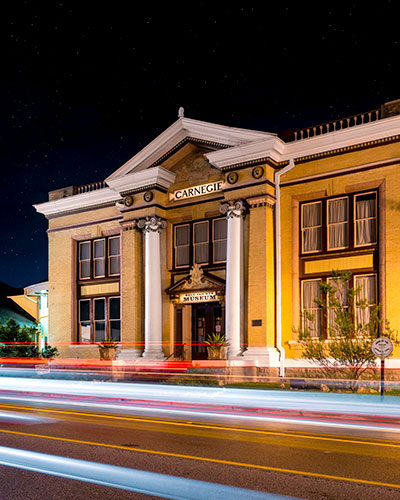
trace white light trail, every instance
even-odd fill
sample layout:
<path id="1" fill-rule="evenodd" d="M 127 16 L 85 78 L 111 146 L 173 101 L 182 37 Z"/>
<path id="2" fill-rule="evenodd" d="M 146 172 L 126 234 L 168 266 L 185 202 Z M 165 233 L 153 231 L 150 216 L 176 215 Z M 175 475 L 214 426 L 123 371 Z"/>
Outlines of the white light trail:
<path id="1" fill-rule="evenodd" d="M 231 500 L 302 500 L 297 498 L 284 496 L 258 491 L 174 476 L 81 460 L 0 446 L 0 464 L 7 466 L 60 477 L 98 484 L 104 486 L 112 487 L 175 500 L 209 500 L 213 498 L 225 498 Z"/>

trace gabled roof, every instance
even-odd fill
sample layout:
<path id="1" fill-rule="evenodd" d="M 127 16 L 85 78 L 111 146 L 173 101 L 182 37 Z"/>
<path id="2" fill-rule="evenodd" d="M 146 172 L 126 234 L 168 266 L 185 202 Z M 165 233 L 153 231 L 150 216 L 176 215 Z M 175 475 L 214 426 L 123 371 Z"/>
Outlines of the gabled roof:
<path id="1" fill-rule="evenodd" d="M 127 174 L 140 171 L 152 166 L 170 152 L 186 142 L 191 140 L 214 145 L 219 149 L 230 147 L 234 147 L 268 138 L 276 134 L 225 126 L 181 117 L 139 152 L 106 179 L 107 183 Z"/>

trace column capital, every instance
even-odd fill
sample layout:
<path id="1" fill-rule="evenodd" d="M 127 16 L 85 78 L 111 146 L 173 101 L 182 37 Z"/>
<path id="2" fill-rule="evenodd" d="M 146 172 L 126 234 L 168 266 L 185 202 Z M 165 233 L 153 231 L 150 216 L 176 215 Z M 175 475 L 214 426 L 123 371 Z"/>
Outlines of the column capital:
<path id="1" fill-rule="evenodd" d="M 222 214 L 226 214 L 227 219 L 234 218 L 241 218 L 245 216 L 246 208 L 244 203 L 243 200 L 236 200 L 238 201 L 234 201 L 223 203 L 220 207 L 220 211 Z"/>
<path id="2" fill-rule="evenodd" d="M 167 221 L 155 215 L 153 216 L 146 216 L 145 218 L 139 219 L 137 223 L 137 227 L 143 231 L 143 233 L 156 232 L 161 232 L 161 229 L 167 228 Z"/>

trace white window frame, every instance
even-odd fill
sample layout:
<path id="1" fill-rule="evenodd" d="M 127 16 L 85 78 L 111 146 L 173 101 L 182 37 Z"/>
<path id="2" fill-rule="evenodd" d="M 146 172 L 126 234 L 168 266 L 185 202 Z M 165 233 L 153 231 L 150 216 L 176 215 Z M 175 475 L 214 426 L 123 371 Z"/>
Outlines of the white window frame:
<path id="1" fill-rule="evenodd" d="M 336 198 L 328 199 L 326 205 L 326 233 L 327 249 L 328 251 L 333 250 L 337 250 L 349 248 L 349 243 L 350 245 L 349 238 L 349 196 L 343 196 Z M 342 199 L 347 199 L 347 216 L 346 221 L 341 222 L 329 223 L 329 203 L 340 200 Z M 340 225 L 345 225 L 347 234 L 347 245 L 340 247 L 330 247 L 330 234 L 329 230 L 331 226 L 337 226 Z M 322 244 L 322 234 L 321 235 L 321 246 Z M 322 233 L 322 229 L 321 232 Z"/>
<path id="2" fill-rule="evenodd" d="M 329 337 L 330 320 L 330 312 L 332 308 L 330 307 L 329 306 L 329 297 L 327 297 L 327 334 Z M 328 285 L 329 284 L 332 282 L 335 284 L 334 278 L 332 277 L 328 277 L 326 281 Z M 342 307 L 345 309 L 349 310 L 349 308 L 353 305 L 348 303 L 347 305 L 342 304 Z M 350 286 L 350 281 L 347 281 L 347 293 Z M 340 280 L 339 283 L 341 283 Z"/>
<path id="3" fill-rule="evenodd" d="M 203 221 L 198 221 L 193 223 L 192 245 L 193 245 L 193 263 L 196 263 L 196 246 L 201 245 L 207 245 L 207 251 L 208 257 L 207 261 L 199 263 L 197 263 L 201 266 L 205 265 L 209 265 L 210 261 L 210 240 L 209 236 L 210 228 L 210 221 L 208 220 L 201 220 Z M 196 231 L 195 226 L 201 225 L 203 224 L 207 224 L 207 239 L 205 242 L 201 242 L 195 243 L 195 235 Z"/>
<path id="4" fill-rule="evenodd" d="M 354 287 L 356 288 L 360 285 L 357 283 L 357 279 L 362 278 L 370 277 L 374 277 L 375 283 L 375 295 L 376 301 L 378 298 L 378 284 L 377 273 L 367 273 L 365 274 L 360 274 L 354 275 Z M 369 310 L 377 305 L 377 302 L 368 302 L 369 305 L 367 306 Z M 355 319 L 357 322 L 357 310 L 359 309 L 356 304 L 354 304 L 355 310 Z M 356 303 L 358 299 L 356 295 Z"/>
<path id="5" fill-rule="evenodd" d="M 309 308 L 304 308 L 304 283 L 309 282 L 315 282 L 322 283 L 322 278 L 313 278 L 311 279 L 306 279 L 301 281 L 301 314 L 302 328 L 305 329 L 305 321 L 304 312 L 306 311 L 311 313 L 315 315 L 316 311 L 320 316 L 320 331 L 316 334 L 310 336 L 314 338 L 318 338 L 322 335 L 323 331 L 323 323 L 322 310 L 315 303 L 315 307 Z"/>
<path id="6" fill-rule="evenodd" d="M 92 248 L 91 241 L 81 241 L 83 242 L 79 242 L 78 251 L 78 258 L 79 278 L 81 280 L 90 280 L 91 278 L 92 272 L 91 268 L 92 264 Z M 82 277 L 81 268 L 81 263 L 84 262 L 89 262 L 89 276 L 87 277 Z M 89 258 L 87 259 L 81 259 L 81 248 L 84 244 L 88 244 L 89 248 Z"/>
<path id="7" fill-rule="evenodd" d="M 93 333 L 92 312 L 92 301 L 87 298 L 83 298 L 78 301 L 79 328 L 79 343 L 83 343 L 85 344 L 92 343 Z M 82 328 L 81 309 L 81 303 L 86 301 L 86 302 L 89 302 L 89 320 L 85 320 L 85 322 L 89 322 L 90 326 L 90 336 L 89 340 L 82 341 Z"/>
<path id="8" fill-rule="evenodd" d="M 107 307 L 108 307 L 106 311 L 106 337 L 111 337 L 111 322 L 114 321 L 119 321 L 120 325 L 120 336 L 121 334 L 122 321 L 121 314 L 121 297 L 119 296 L 109 296 L 107 302 L 108 302 Z M 111 318 L 110 312 L 111 308 L 110 303 L 112 299 L 119 299 L 119 319 Z"/>
<path id="9" fill-rule="evenodd" d="M 353 205 L 354 203 L 353 210 L 353 223 L 354 229 L 353 227 L 354 248 L 358 248 L 367 246 L 376 245 L 378 238 L 378 216 L 377 195 L 377 191 L 368 191 L 370 192 L 359 193 L 355 194 L 353 200 L 354 198 Z M 373 242 L 365 243 L 361 244 L 357 244 L 357 221 L 362 221 L 365 220 L 375 220 L 375 241 Z M 356 209 L 357 203 L 357 198 L 361 196 L 365 196 L 371 194 L 375 196 L 375 217 L 369 217 L 358 219 L 356 217 L 357 213 Z"/>
<path id="10" fill-rule="evenodd" d="M 215 243 L 218 242 L 225 241 L 227 242 L 227 238 L 215 239 L 215 223 L 216 221 L 225 220 L 227 225 L 227 220 L 225 217 L 223 217 L 215 219 L 212 220 L 212 234 L 213 262 L 214 264 L 225 263 L 226 263 L 226 257 L 225 260 L 220 260 L 220 261 L 215 259 Z M 226 245 L 226 251 L 227 249 L 227 244 Z"/>
<path id="11" fill-rule="evenodd" d="M 191 244 L 190 233 L 191 229 L 190 228 L 190 224 L 179 224 L 174 226 L 174 262 L 175 268 L 186 268 L 190 266 L 190 248 Z M 176 232 L 178 228 L 184 227 L 185 226 L 189 228 L 189 233 L 188 244 L 186 245 L 181 245 L 177 246 L 177 243 Z M 189 262 L 188 264 L 180 265 L 177 264 L 177 248 L 188 247 L 189 249 Z"/>
<path id="12" fill-rule="evenodd" d="M 102 278 L 106 277 L 106 251 L 107 253 L 106 239 L 104 238 L 100 238 L 93 240 L 93 278 L 96 279 Z M 101 241 L 103 241 L 104 245 L 104 255 L 101 257 L 95 257 L 95 244 Z M 99 260 L 103 260 L 104 262 L 104 274 L 100 275 L 96 275 L 96 261 L 98 261 Z"/>
<path id="13" fill-rule="evenodd" d="M 322 223 L 322 200 L 317 200 L 319 201 L 309 202 L 301 204 L 301 244 L 302 254 L 321 253 L 323 248 L 323 244 Z M 320 207 L 320 224 L 315 226 L 309 226 L 306 228 L 304 228 L 304 223 L 303 212 L 305 206 L 313 205 L 317 205 L 318 203 Z M 320 228 L 320 250 L 312 250 L 304 251 L 304 232 L 307 230 L 314 229 L 316 228 Z"/>
<path id="14" fill-rule="evenodd" d="M 119 276 L 121 272 L 121 247 L 120 249 L 121 243 L 121 239 L 119 235 L 115 235 L 117 236 L 112 236 L 108 238 L 108 249 L 107 247 L 108 255 L 108 276 Z M 115 239 L 119 240 L 118 250 L 119 248 L 119 252 L 120 253 L 111 255 L 110 251 L 111 245 L 111 241 Z M 118 258 L 119 260 L 119 272 L 117 273 L 111 273 L 111 262 L 112 258 Z"/>

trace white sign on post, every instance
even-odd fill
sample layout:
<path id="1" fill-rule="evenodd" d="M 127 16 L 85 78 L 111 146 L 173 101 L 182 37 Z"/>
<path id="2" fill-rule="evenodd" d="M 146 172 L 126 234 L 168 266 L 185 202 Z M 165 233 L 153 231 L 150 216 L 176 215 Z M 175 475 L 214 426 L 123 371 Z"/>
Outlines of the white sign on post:
<path id="1" fill-rule="evenodd" d="M 393 344 L 391 340 L 389 338 L 385 337 L 379 337 L 373 341 L 371 345 L 371 350 L 375 356 L 380 357 L 378 358 L 384 359 L 390 355 L 392 353 L 393 349 Z"/>

